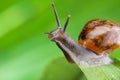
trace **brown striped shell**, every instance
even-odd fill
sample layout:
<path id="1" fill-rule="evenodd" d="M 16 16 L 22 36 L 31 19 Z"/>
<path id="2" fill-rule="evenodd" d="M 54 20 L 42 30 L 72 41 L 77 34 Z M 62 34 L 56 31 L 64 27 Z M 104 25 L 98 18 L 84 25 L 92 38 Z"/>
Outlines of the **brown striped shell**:
<path id="1" fill-rule="evenodd" d="M 80 44 L 84 47 L 94 52 L 99 55 L 104 53 L 108 53 L 108 54 L 110 53 L 117 48 L 120 47 L 120 25 L 119 25 L 116 23 L 111 21 L 103 20 L 95 19 L 97 20 L 92 20 L 87 23 L 83 29 L 79 36 L 79 44 Z"/>

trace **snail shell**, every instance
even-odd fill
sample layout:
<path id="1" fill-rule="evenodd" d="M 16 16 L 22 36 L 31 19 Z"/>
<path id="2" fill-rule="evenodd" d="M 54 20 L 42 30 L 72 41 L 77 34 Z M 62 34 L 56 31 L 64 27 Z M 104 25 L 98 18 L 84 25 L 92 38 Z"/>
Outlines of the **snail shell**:
<path id="1" fill-rule="evenodd" d="M 92 51 L 96 54 L 100 55 L 101 54 L 107 53 L 108 54 L 110 53 L 117 48 L 120 47 L 120 25 L 116 23 L 111 21 L 105 20 L 95 19 L 97 20 L 92 20 L 87 23 L 80 34 L 78 40 L 79 40 L 79 44 L 80 44 L 84 47 Z"/>

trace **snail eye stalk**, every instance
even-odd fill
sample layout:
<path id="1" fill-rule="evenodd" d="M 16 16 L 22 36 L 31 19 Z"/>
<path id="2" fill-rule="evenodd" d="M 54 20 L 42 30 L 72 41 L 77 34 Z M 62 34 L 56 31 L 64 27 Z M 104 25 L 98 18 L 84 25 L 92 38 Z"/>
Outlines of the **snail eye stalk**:
<path id="1" fill-rule="evenodd" d="M 64 33 L 66 29 L 70 18 L 71 16 L 69 14 L 68 16 L 63 29 L 63 31 Z"/>
<path id="2" fill-rule="evenodd" d="M 60 22 L 56 9 L 53 2 L 52 3 L 52 7 L 56 18 L 57 24 L 58 27 L 56 28 L 60 28 L 61 25 Z"/>

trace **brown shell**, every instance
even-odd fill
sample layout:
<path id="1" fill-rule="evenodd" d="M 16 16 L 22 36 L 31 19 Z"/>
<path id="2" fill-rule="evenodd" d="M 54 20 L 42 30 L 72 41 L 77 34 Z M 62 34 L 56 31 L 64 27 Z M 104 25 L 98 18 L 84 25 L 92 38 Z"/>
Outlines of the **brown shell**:
<path id="1" fill-rule="evenodd" d="M 108 54 L 110 53 L 115 49 L 119 47 L 120 47 L 120 25 L 119 25 L 116 23 L 111 21 L 103 20 L 95 19 L 97 20 L 92 20 L 87 23 L 80 34 L 78 40 L 79 40 L 79 44 L 80 44 L 84 47 L 96 53 L 97 54 L 109 53 Z"/>

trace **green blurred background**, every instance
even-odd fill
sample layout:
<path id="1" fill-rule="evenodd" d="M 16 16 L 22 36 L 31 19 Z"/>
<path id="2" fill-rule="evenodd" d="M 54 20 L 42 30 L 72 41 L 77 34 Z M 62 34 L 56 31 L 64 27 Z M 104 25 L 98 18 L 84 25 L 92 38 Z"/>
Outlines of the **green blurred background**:
<path id="1" fill-rule="evenodd" d="M 58 12 L 59 17 L 61 21 L 61 24 L 64 25 L 64 23 L 68 14 L 70 14 L 71 18 L 67 29 L 67 33 L 76 41 L 77 41 L 78 36 L 82 28 L 85 24 L 88 21 L 92 19 L 97 19 L 95 18 L 110 20 L 120 23 L 120 0 L 99 0 L 101 1 L 95 0 L 68 0 L 70 1 L 60 0 L 1 0 L 0 3 L 0 80 L 54 80 L 52 79 L 45 79 L 42 77 L 46 74 L 44 73 L 51 74 L 53 73 L 45 70 L 49 67 L 47 67 L 52 61 L 57 60 L 58 62 L 63 61 L 63 62 L 67 60 L 63 60 L 59 59 L 61 60 L 57 59 L 64 56 L 63 55 L 60 49 L 53 43 L 48 39 L 47 35 L 46 35 L 42 33 L 50 31 L 56 28 L 56 23 L 54 15 L 52 8 L 50 4 L 53 1 L 54 1 L 56 7 Z M 118 50 L 115 52 L 115 56 L 120 54 L 118 54 L 120 50 Z M 63 77 L 59 80 L 68 80 Z M 75 73 L 80 73 L 76 71 L 80 69 L 76 68 Z M 63 63 L 62 63 L 57 64 L 61 67 Z M 69 68 L 70 65 L 65 62 Z M 56 68 L 54 65 L 52 68 Z M 72 68 L 69 69 L 72 71 Z M 59 74 L 59 69 L 58 72 Z"/>

